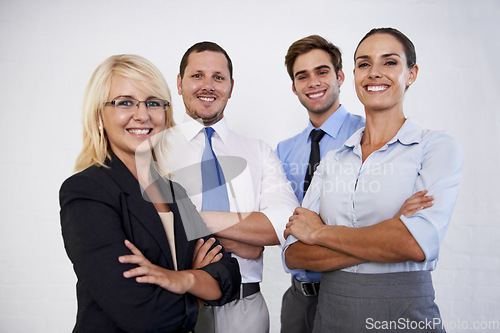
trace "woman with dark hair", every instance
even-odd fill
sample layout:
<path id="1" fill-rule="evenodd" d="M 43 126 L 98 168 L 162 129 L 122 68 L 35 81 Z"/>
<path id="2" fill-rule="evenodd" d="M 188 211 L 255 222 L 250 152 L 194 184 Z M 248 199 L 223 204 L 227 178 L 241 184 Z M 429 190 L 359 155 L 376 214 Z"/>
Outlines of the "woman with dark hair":
<path id="1" fill-rule="evenodd" d="M 371 30 L 361 41 L 356 50 L 354 75 L 356 92 L 365 109 L 366 125 L 347 140 L 341 149 L 331 152 L 321 161 L 303 203 L 303 208 L 297 208 L 288 225 L 284 235 L 294 235 L 287 240 L 289 246 L 284 255 L 288 268 L 302 268 L 323 271 L 317 311 L 314 326 L 314 332 L 362 332 L 374 329 L 403 332 L 422 329 L 428 332 L 444 332 L 438 308 L 434 301 L 434 291 L 430 272 L 436 268 L 439 249 L 450 221 L 458 193 L 463 157 L 458 144 L 448 133 L 424 129 L 405 117 L 403 107 L 404 94 L 417 78 L 418 70 L 413 43 L 403 34 L 392 27 Z M 432 207 L 418 210 L 411 216 L 402 215 L 399 210 L 405 198 L 424 189 L 434 199 Z"/>

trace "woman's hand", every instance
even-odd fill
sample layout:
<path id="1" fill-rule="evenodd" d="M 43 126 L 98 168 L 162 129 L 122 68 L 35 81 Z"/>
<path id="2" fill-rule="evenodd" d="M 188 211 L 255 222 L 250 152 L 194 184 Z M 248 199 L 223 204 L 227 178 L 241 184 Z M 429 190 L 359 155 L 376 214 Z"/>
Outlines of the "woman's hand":
<path id="1" fill-rule="evenodd" d="M 406 200 L 402 207 L 394 217 L 394 218 L 398 218 L 402 215 L 406 216 L 410 216 L 423 209 L 431 207 L 433 204 L 434 196 L 426 196 L 428 190 L 424 190 L 416 193 Z"/>
<path id="2" fill-rule="evenodd" d="M 321 228 L 326 227 L 320 217 L 315 212 L 301 207 L 297 207 L 294 212 L 294 213 L 289 219 L 289 223 L 287 223 L 286 228 L 284 232 L 284 237 L 287 238 L 291 234 L 304 243 L 311 245 L 315 245 L 315 235 Z"/>
<path id="3" fill-rule="evenodd" d="M 193 256 L 192 268 L 197 269 L 205 266 L 211 263 L 217 262 L 224 256 L 220 252 L 222 248 L 221 244 L 216 246 L 211 250 L 210 249 L 215 242 L 215 238 L 212 237 L 206 241 L 200 238 L 196 243 Z"/>
<path id="4" fill-rule="evenodd" d="M 125 244 L 131 251 L 133 255 L 120 256 L 118 260 L 122 263 L 137 264 L 139 267 L 134 268 L 123 273 L 125 278 L 135 278 L 138 283 L 144 283 L 155 284 L 171 292 L 178 294 L 183 294 L 189 291 L 194 286 L 194 275 L 189 271 L 172 271 L 153 264 L 129 241 L 125 239 Z"/>

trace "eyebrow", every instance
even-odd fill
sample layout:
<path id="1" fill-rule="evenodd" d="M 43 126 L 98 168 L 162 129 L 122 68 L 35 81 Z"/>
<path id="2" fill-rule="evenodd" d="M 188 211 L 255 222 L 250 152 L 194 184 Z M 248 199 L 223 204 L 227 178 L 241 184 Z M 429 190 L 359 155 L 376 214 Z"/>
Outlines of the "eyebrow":
<path id="1" fill-rule="evenodd" d="M 314 70 L 317 71 L 323 69 L 331 69 L 331 67 L 327 65 L 322 65 L 315 67 Z M 308 71 L 307 70 L 303 70 L 301 71 L 297 71 L 299 72 L 295 73 L 294 77 L 296 77 L 302 74 L 304 74 Z"/>
<path id="2" fill-rule="evenodd" d="M 196 69 L 198 70 L 194 70 L 193 73 L 207 73 L 220 74 L 224 74 L 224 72 L 222 71 L 217 71 L 211 72 L 210 70 L 202 69 Z"/>
<path id="3" fill-rule="evenodd" d="M 383 54 L 382 56 L 383 58 L 387 58 L 393 56 L 398 56 L 396 57 L 401 58 L 399 54 L 395 53 L 389 53 L 387 54 Z M 367 59 L 371 58 L 367 55 L 363 55 L 365 56 L 360 56 L 356 57 L 355 61 L 357 61 L 359 59 Z"/>
<path id="4" fill-rule="evenodd" d="M 114 100 L 118 98 L 126 98 L 135 99 L 139 100 L 137 98 L 130 95 L 120 95 L 115 97 L 111 100 Z M 152 95 L 148 97 L 147 96 L 146 101 L 150 99 L 157 99 L 158 97 Z"/>

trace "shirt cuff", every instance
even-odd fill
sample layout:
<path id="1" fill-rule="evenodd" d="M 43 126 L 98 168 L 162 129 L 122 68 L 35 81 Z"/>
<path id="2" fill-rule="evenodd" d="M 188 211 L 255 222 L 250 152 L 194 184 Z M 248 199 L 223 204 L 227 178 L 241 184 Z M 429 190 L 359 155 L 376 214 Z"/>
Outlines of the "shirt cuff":
<path id="1" fill-rule="evenodd" d="M 282 251 L 282 262 L 285 272 L 290 273 L 294 270 L 290 270 L 286 265 L 285 260 L 285 252 L 288 248 L 289 246 L 298 241 L 298 240 L 295 236 L 291 235 L 289 235 L 286 240 L 283 246 Z"/>
<path id="2" fill-rule="evenodd" d="M 276 234 L 280 243 L 280 247 L 283 247 L 285 243 L 284 233 L 289 217 L 293 215 L 293 210 L 294 212 L 295 207 L 291 210 L 288 208 L 280 208 L 274 207 L 271 209 L 267 209 L 261 210 L 261 213 L 265 214 L 270 221 L 274 228 Z"/>
<path id="3" fill-rule="evenodd" d="M 398 218 L 404 223 L 406 227 L 415 239 L 425 255 L 425 259 L 424 261 L 428 262 L 437 259 L 439 253 L 440 241 L 437 230 L 436 230 L 434 225 L 426 219 L 422 217 L 414 215 L 409 217 L 402 215 Z"/>

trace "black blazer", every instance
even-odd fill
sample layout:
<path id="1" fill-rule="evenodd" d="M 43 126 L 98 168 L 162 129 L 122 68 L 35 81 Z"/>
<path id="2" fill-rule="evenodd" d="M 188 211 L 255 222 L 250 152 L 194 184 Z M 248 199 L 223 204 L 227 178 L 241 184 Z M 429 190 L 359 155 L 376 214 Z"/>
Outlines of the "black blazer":
<path id="1" fill-rule="evenodd" d="M 113 154 L 106 162 L 109 168 L 93 166 L 67 179 L 61 187 L 60 196 L 62 233 L 67 254 L 72 262 L 78 279 L 77 286 L 78 314 L 74 332 L 186 332 L 193 329 L 198 313 L 198 301 L 192 294 L 177 295 L 155 285 L 138 283 L 133 279 L 127 279 L 121 274 L 137 265 L 119 263 L 118 257 L 130 253 L 124 244 L 125 238 L 133 242 L 152 263 L 173 270 L 173 262 L 165 231 L 159 216 L 152 203 L 144 199 L 138 182 L 128 168 Z M 174 215 L 178 270 L 191 269 L 195 240 L 187 241 L 186 229 L 192 240 L 195 236 L 208 238 L 209 231 L 181 186 L 168 180 L 159 178 L 158 184 Z M 223 305 L 239 290 L 241 278 L 237 261 L 224 253 L 223 259 L 202 268 L 219 282 L 223 295 L 220 300 L 206 303 L 214 305 Z"/>

